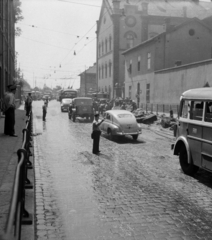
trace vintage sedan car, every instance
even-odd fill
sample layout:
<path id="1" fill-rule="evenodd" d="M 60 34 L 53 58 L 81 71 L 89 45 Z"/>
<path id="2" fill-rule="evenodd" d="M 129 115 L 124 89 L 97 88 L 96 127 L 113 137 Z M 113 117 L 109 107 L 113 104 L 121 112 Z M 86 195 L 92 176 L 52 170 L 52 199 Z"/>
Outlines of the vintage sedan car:
<path id="1" fill-rule="evenodd" d="M 68 111 L 69 107 L 73 100 L 74 99 L 68 98 L 64 99 L 62 99 L 61 104 L 61 112 Z"/>
<path id="2" fill-rule="evenodd" d="M 84 97 L 76 97 L 78 98 L 74 98 L 72 104 L 69 108 L 69 119 L 73 118 L 72 119 L 74 123 L 76 119 L 78 117 L 85 118 L 88 120 L 89 120 L 93 121 L 94 117 L 94 113 L 93 102 L 92 98 Z"/>
<path id="3" fill-rule="evenodd" d="M 141 134 L 141 128 L 140 124 L 138 124 L 134 115 L 130 112 L 126 110 L 109 110 L 104 113 L 105 120 L 100 126 L 101 131 L 109 135 L 112 140 L 115 136 L 122 136 L 131 135 L 135 141 L 136 140 L 137 140 L 139 134 Z"/>

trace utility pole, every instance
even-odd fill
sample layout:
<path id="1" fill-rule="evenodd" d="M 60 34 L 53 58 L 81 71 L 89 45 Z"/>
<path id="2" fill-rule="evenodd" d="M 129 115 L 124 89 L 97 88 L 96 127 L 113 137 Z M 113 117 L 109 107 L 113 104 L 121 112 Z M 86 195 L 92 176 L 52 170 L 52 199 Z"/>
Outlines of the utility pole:
<path id="1" fill-rule="evenodd" d="M 85 67 L 84 77 L 85 85 L 85 98 L 87 95 L 87 89 L 86 76 L 86 65 Z"/>

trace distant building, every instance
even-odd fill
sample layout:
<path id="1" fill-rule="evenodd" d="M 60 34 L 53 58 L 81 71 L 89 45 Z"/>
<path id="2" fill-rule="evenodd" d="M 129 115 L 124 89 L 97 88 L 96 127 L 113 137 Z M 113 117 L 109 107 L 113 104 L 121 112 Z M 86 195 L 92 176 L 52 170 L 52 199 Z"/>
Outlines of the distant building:
<path id="1" fill-rule="evenodd" d="M 90 67 L 86 70 L 80 74 L 79 73 L 80 79 L 80 86 L 79 95 L 82 96 L 88 96 L 90 92 L 96 92 L 98 88 L 97 87 L 96 70 L 96 63 L 91 67 Z"/>
<path id="2" fill-rule="evenodd" d="M 157 83 L 155 83 L 155 72 L 162 70 L 166 70 L 176 68 L 182 65 L 183 66 L 211 59 L 212 57 L 212 28 L 203 21 L 196 18 L 189 19 L 185 22 L 175 27 L 169 29 L 165 32 L 158 35 L 122 53 L 125 57 L 125 95 L 133 99 L 137 99 L 138 102 L 147 103 L 152 103 L 156 100 L 154 97 L 156 92 L 162 92 L 165 87 L 163 81 L 159 81 L 159 76 L 157 76 Z M 182 88 L 182 81 L 177 83 L 173 84 L 173 91 L 180 92 Z M 171 96 L 167 95 L 167 99 Z M 155 87 L 157 84 L 157 90 Z"/>
<path id="3" fill-rule="evenodd" d="M 212 4 L 208 2 L 202 2 L 187 0 L 182 1 L 170 0 L 166 1 L 162 0 L 153 0 L 149 1 L 143 0 L 103 0 L 100 16 L 97 22 L 97 68 L 98 90 L 101 91 L 107 91 L 110 95 L 110 97 L 125 96 L 125 73 L 124 69 L 125 61 L 122 52 L 158 35 L 165 31 L 188 20 L 188 18 L 192 18 L 196 17 L 202 19 L 212 15 Z"/>

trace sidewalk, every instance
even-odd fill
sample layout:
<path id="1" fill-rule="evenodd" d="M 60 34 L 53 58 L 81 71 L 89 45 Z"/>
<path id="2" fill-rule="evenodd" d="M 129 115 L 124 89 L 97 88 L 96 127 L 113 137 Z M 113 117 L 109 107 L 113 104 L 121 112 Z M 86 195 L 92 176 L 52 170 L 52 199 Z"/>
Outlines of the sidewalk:
<path id="1" fill-rule="evenodd" d="M 13 185 L 16 167 L 18 161 L 17 152 L 18 149 L 21 148 L 23 139 L 22 131 L 25 127 L 27 119 L 25 115 L 25 110 L 17 109 L 15 113 L 15 119 L 16 123 L 15 126 L 15 131 L 18 137 L 12 137 L 4 135 L 4 117 L 0 117 L 0 237 L 4 230 L 6 223 L 10 205 L 10 201 L 12 196 Z"/>

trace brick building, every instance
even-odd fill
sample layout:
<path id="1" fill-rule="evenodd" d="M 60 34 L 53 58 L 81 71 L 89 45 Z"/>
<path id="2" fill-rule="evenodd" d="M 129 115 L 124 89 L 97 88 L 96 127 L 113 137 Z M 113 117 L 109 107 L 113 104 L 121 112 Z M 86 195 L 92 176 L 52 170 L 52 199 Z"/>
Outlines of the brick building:
<path id="1" fill-rule="evenodd" d="M 193 18 L 175 27 L 167 28 L 167 31 L 156 36 L 124 52 L 125 60 L 125 70 L 126 74 L 125 79 L 125 93 L 127 97 L 131 97 L 133 99 L 137 99 L 138 103 L 156 103 L 155 95 L 157 95 L 156 92 L 162 92 L 165 87 L 162 79 L 160 80 L 158 75 L 156 84 L 155 72 L 162 70 L 166 70 L 193 63 L 208 60 L 212 58 L 212 28 L 203 21 L 202 21 L 197 18 Z M 182 81 L 171 85 L 175 86 L 174 87 L 173 91 L 180 92 L 182 88 Z M 161 99 L 158 96 L 157 99 Z"/>
<path id="2" fill-rule="evenodd" d="M 97 67 L 98 89 L 100 91 L 108 92 L 111 98 L 118 96 L 125 97 L 125 73 L 124 69 L 125 61 L 124 56 L 121 54 L 128 49 L 133 47 L 165 31 L 167 27 L 173 27 L 186 21 L 190 18 L 196 17 L 202 19 L 212 15 L 212 7 L 210 2 L 201 2 L 188 0 L 182 1 L 171 0 L 167 1 L 161 0 L 150 0 L 152 1 L 143 0 L 139 1 L 135 0 L 103 0 L 102 6 L 99 19 L 97 22 Z"/>
<path id="3" fill-rule="evenodd" d="M 95 92 L 97 91 L 97 87 L 96 70 L 96 62 L 94 65 L 90 67 L 86 70 L 80 74 L 79 73 L 80 79 L 80 86 L 79 95 L 83 97 L 84 96 L 89 96 L 87 95 L 91 92 Z"/>
<path id="4" fill-rule="evenodd" d="M 15 20 L 14 5 L 14 1 L 12 0 L 1 0 L 0 3 L 0 98 L 1 100 L 8 84 L 13 82 L 15 79 Z"/>

